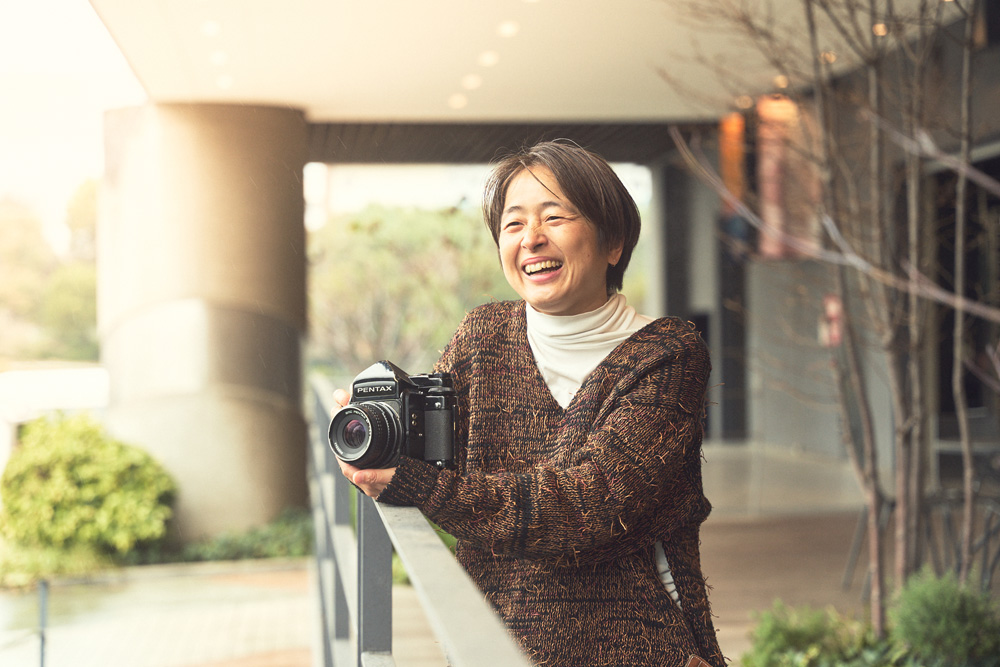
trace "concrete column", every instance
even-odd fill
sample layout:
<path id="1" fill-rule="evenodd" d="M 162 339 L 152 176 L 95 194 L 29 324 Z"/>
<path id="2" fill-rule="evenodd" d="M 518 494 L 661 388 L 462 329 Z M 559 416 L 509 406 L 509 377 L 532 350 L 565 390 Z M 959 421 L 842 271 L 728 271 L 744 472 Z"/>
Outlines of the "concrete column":
<path id="1" fill-rule="evenodd" d="M 654 262 L 650 290 L 656 302 L 651 310 L 655 316 L 669 315 L 685 318 L 690 318 L 691 286 L 690 228 L 693 224 L 688 175 L 682 168 L 670 162 L 650 165 L 652 192 L 650 219 L 646 226 L 649 233 L 649 242 L 655 244 L 658 261 Z"/>
<path id="2" fill-rule="evenodd" d="M 100 213 L 98 303 L 102 361 L 110 375 L 109 427 L 119 438 L 145 447 L 173 473 L 180 487 L 175 525 L 177 538 L 185 540 L 266 523 L 287 507 L 305 503 L 305 445 L 307 431 L 301 408 L 301 340 L 306 330 L 306 261 L 301 176 L 306 158 L 306 122 L 300 110 L 240 105 L 165 104 L 111 111 L 106 116 L 106 173 Z"/>
<path id="3" fill-rule="evenodd" d="M 729 310 L 731 298 L 737 289 L 742 290 L 742 275 L 737 284 L 731 275 L 720 277 L 720 259 L 718 231 L 719 197 L 681 165 L 669 160 L 650 166 L 653 186 L 652 219 L 656 233 L 652 237 L 662 259 L 654 268 L 654 288 L 662 306 L 662 313 L 688 319 L 696 324 L 709 347 L 713 363 L 709 399 L 712 405 L 708 412 L 708 437 L 742 437 L 745 433 L 745 400 L 743 370 L 745 362 L 742 325 L 734 319 L 740 315 Z"/>

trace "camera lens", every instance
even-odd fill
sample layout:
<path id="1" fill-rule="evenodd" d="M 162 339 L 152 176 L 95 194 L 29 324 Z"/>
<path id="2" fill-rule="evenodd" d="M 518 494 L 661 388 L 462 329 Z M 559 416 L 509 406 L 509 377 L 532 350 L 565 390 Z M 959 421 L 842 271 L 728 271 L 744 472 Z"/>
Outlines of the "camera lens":
<path id="1" fill-rule="evenodd" d="M 343 431 L 344 443 L 348 448 L 355 449 L 363 448 L 368 438 L 368 430 L 363 422 L 357 419 L 353 419 L 345 425 Z"/>
<path id="2" fill-rule="evenodd" d="M 329 433 L 330 444 L 337 457 L 359 468 L 378 468 L 391 466 L 398 458 L 401 451 L 403 430 L 397 412 L 388 405 L 378 402 L 367 402 L 350 405 L 337 412 L 331 423 Z"/>

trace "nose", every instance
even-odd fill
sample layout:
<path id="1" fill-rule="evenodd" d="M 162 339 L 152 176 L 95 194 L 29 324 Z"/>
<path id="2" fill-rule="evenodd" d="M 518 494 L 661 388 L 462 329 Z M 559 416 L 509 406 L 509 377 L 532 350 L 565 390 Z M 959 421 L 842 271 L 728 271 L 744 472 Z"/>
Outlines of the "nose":
<path id="1" fill-rule="evenodd" d="M 533 221 L 524 226 L 521 242 L 521 246 L 527 250 L 533 250 L 545 244 L 547 240 L 541 225 L 539 221 Z"/>

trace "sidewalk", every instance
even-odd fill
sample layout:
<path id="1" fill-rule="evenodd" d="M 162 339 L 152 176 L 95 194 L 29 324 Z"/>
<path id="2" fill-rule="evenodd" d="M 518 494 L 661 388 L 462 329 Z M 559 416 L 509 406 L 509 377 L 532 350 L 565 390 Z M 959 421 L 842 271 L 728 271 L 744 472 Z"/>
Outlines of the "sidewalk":
<path id="1" fill-rule="evenodd" d="M 318 619 L 309 560 L 292 560 L 133 568 L 95 584 L 59 584 L 50 588 L 48 629 L 45 667 L 313 667 L 312 645 Z M 750 645 L 746 635 L 753 626 L 753 613 L 769 608 L 777 598 L 791 605 L 831 606 L 845 612 L 862 612 L 859 571 L 851 590 L 843 591 L 840 584 L 852 540 L 860 499 L 844 464 L 719 445 L 706 446 L 705 488 L 716 509 L 702 530 L 702 557 L 720 641 L 727 656 L 735 662 Z M 38 609 L 36 593 L 0 592 L 0 666 L 29 667 L 39 664 L 39 639 L 28 630 L 37 626 Z M 398 586 L 394 593 L 394 652 L 398 667 L 438 667 L 445 664 L 411 588 Z"/>

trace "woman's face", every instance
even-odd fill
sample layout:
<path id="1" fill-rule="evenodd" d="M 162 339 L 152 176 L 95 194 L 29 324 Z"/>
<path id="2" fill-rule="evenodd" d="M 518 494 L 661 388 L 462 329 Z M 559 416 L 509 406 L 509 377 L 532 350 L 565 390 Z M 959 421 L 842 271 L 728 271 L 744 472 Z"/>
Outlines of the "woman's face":
<path id="1" fill-rule="evenodd" d="M 609 263 L 617 263 L 622 251 L 621 247 L 608 250 L 600 247 L 595 226 L 579 214 L 573 204 L 566 198 L 551 171 L 544 167 L 534 167 L 531 172 L 523 170 L 513 178 L 507 189 L 498 240 L 500 257 L 505 277 L 514 290 L 537 311 L 552 315 L 574 315 L 595 310 L 607 302 L 606 272 Z"/>

